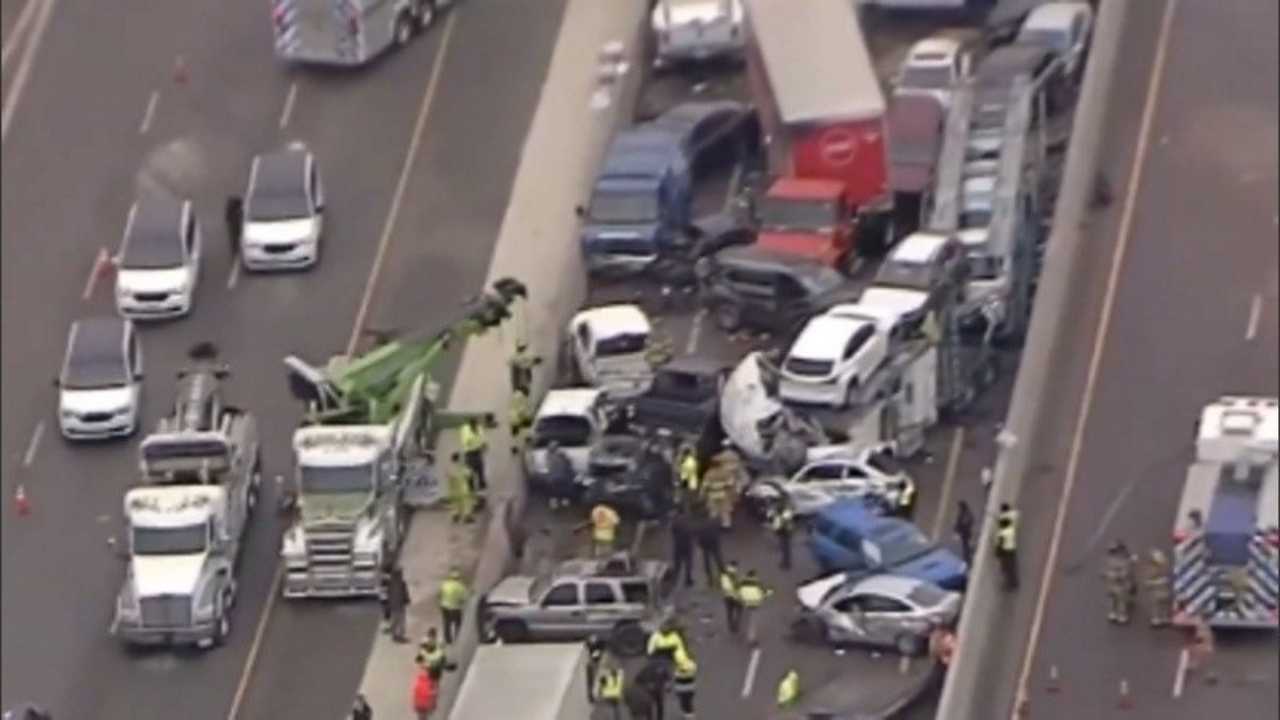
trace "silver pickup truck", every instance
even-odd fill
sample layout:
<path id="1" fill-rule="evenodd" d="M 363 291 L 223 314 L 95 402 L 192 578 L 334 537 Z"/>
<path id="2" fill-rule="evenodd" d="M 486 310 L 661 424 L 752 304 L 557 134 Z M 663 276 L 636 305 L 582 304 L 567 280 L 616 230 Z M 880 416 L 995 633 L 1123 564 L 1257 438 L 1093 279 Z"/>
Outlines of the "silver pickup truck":
<path id="1" fill-rule="evenodd" d="M 671 596 L 674 585 L 668 564 L 660 561 L 642 560 L 621 553 L 605 559 L 579 559 L 564 561 L 542 576 L 509 576 L 481 597 L 479 618 L 485 639 L 505 642 L 581 641 L 593 636 L 606 640 L 614 654 L 625 657 L 639 655 L 644 651 L 649 633 L 672 612 Z"/>

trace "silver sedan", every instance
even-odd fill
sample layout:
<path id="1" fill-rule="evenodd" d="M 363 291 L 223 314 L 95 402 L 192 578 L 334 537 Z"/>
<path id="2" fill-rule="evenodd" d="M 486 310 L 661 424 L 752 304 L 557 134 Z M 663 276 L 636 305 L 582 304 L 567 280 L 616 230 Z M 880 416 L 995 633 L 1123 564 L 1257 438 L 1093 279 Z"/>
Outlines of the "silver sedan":
<path id="1" fill-rule="evenodd" d="M 956 621 L 961 603 L 961 595 L 920 580 L 894 575 L 877 575 L 860 577 L 846 573 L 839 573 L 810 582 L 797 589 L 797 598 L 800 608 L 791 630 L 796 640 L 836 645 L 856 645 L 880 648 L 891 648 L 904 655 L 919 655 L 927 648 L 929 635 L 935 628 L 948 626 Z"/>
<path id="2" fill-rule="evenodd" d="M 832 502 L 846 498 L 869 496 L 893 506 L 907 477 L 886 449 L 855 451 L 842 448 L 826 454 L 811 455 L 811 460 L 790 477 L 761 478 L 748 489 L 746 495 L 750 502 L 757 507 L 766 507 L 783 500 L 788 502 L 797 516 L 810 516 Z"/>

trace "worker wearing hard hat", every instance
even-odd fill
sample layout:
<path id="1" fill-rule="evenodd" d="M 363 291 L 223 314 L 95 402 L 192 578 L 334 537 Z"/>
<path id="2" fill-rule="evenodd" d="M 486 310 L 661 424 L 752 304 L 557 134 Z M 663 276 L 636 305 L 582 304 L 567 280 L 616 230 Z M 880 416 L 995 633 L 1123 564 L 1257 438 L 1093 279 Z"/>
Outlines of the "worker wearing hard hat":
<path id="1" fill-rule="evenodd" d="M 1161 627 L 1166 626 L 1170 623 L 1172 612 L 1172 600 L 1169 563 L 1165 554 L 1160 549 L 1152 549 L 1149 556 L 1149 561 L 1146 569 L 1145 586 L 1148 597 L 1150 621 L 1151 627 Z"/>

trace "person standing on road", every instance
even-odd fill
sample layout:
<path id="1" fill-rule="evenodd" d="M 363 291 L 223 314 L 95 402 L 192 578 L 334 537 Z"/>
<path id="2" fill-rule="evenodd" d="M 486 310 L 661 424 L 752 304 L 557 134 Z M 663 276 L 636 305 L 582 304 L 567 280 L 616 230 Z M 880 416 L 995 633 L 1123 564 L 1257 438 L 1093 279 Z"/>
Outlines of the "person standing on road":
<path id="1" fill-rule="evenodd" d="M 604 642 L 597 635 L 591 634 L 585 642 L 585 647 L 588 653 L 587 668 L 588 688 L 596 688 L 598 676 L 602 669 L 605 657 L 606 647 Z"/>
<path id="2" fill-rule="evenodd" d="M 748 570 L 739 583 L 738 588 L 738 597 L 742 607 L 743 619 L 746 625 L 747 640 L 749 644 L 754 645 L 758 643 L 758 618 L 759 612 L 766 598 L 772 594 L 771 590 L 764 586 L 753 570 Z"/>
<path id="3" fill-rule="evenodd" d="M 734 506 L 734 488 L 742 473 L 741 459 L 729 443 L 725 440 L 724 447 L 712 460 L 712 466 L 705 474 L 702 482 L 704 499 L 707 511 L 720 525 L 725 530 L 731 529 Z"/>
<path id="4" fill-rule="evenodd" d="M 591 530 L 593 555 L 598 558 L 609 556 L 614 551 L 620 519 L 616 511 L 606 503 L 598 503 L 592 508 L 589 518 L 589 523 Z"/>
<path id="5" fill-rule="evenodd" d="M 680 490 L 687 501 L 697 497 L 699 492 L 700 469 L 697 457 L 692 447 L 685 445 L 680 450 L 677 466 L 677 473 Z"/>
<path id="6" fill-rule="evenodd" d="M 460 445 L 466 463 L 471 472 L 472 491 L 473 495 L 481 495 L 487 491 L 487 483 L 485 463 L 485 454 L 487 450 L 487 442 L 484 429 L 481 424 L 479 419 L 472 418 L 465 423 L 460 430 Z"/>
<path id="7" fill-rule="evenodd" d="M 373 711 L 363 694 L 357 694 L 356 698 L 349 716 L 349 720 L 374 720 Z"/>
<path id="8" fill-rule="evenodd" d="M 741 578 L 741 574 L 736 562 L 731 561 L 719 573 L 718 584 L 725 608 L 726 616 L 726 623 L 729 633 L 736 635 L 739 630 L 742 611 L 742 606 L 739 597 L 739 586 Z"/>
<path id="9" fill-rule="evenodd" d="M 774 504 L 770 511 L 769 524 L 778 546 L 780 569 L 785 570 L 790 570 L 792 563 L 792 539 L 795 521 L 794 514 L 789 502 L 785 498 Z"/>
<path id="10" fill-rule="evenodd" d="M 1108 602 L 1108 610 L 1107 617 L 1110 622 L 1117 624 L 1129 624 L 1136 588 L 1134 568 L 1134 558 L 1125 543 L 1121 541 L 1113 544 L 1109 550 L 1103 577 L 1105 583 Z"/>
<path id="11" fill-rule="evenodd" d="M 595 680 L 593 687 L 593 693 L 594 701 L 606 709 L 611 720 L 623 720 L 622 707 L 624 696 L 624 675 L 622 670 L 615 666 L 610 665 L 601 668 Z"/>
<path id="12" fill-rule="evenodd" d="M 658 629 L 651 633 L 646 646 L 646 654 L 652 659 L 663 661 L 669 664 L 674 663 L 675 657 L 680 653 L 687 653 L 687 645 L 678 625 L 674 619 L 669 618 L 662 623 Z"/>
<path id="13" fill-rule="evenodd" d="M 384 595 L 384 614 L 386 622 L 386 631 L 395 643 L 404 643 L 408 640 L 405 635 L 405 619 L 407 608 L 411 601 L 402 568 L 398 565 L 394 565 L 387 574 L 385 582 Z"/>
<path id="14" fill-rule="evenodd" d="M 784 711 L 793 710 L 801 692 L 800 679 L 798 673 L 795 669 L 789 669 L 781 679 L 777 689 L 776 702 L 778 709 Z"/>
<path id="15" fill-rule="evenodd" d="M 894 513 L 898 518 L 913 522 L 915 510 L 917 493 L 914 481 L 909 477 L 904 475 L 898 482 Z"/>
<path id="16" fill-rule="evenodd" d="M 516 390 L 511 395 L 508 421 L 511 434 L 511 455 L 518 456 L 527 449 L 530 432 L 534 420 L 533 410 L 527 392 Z"/>
<path id="17" fill-rule="evenodd" d="M 1150 623 L 1151 627 L 1163 627 L 1169 625 L 1172 613 L 1172 598 L 1171 591 L 1170 570 L 1167 558 L 1160 549 L 1152 549 L 1149 555 L 1149 561 L 1146 569 L 1145 586 L 1148 596 Z"/>
<path id="18" fill-rule="evenodd" d="M 444 636 L 444 640 L 447 645 L 453 645 L 460 634 L 463 616 L 469 597 L 469 589 L 462 579 L 460 572 L 456 570 L 451 570 L 441 586 L 439 593 L 439 603 L 441 611 Z"/>
<path id="19" fill-rule="evenodd" d="M 510 379 L 513 393 L 522 393 L 527 396 L 531 393 L 533 377 L 533 368 L 541 364 L 543 358 L 532 355 L 526 341 L 517 341 L 515 349 L 509 361 Z"/>
<path id="20" fill-rule="evenodd" d="M 1003 588 L 1007 591 L 1017 591 L 1019 583 L 1017 561 L 1018 518 L 1017 513 L 1008 503 L 1002 503 L 997 519 L 997 526 L 995 532 L 995 554 L 999 564 Z"/>
<path id="21" fill-rule="evenodd" d="M 675 654 L 672 681 L 673 691 L 677 701 L 683 720 L 692 720 L 694 716 L 696 685 L 697 664 L 687 652 L 683 650 Z"/>
<path id="22" fill-rule="evenodd" d="M 972 563 L 973 555 L 973 537 L 975 520 L 971 508 L 965 500 L 959 500 L 957 504 L 957 511 L 953 529 L 960 543 L 964 560 L 968 563 Z"/>
<path id="23" fill-rule="evenodd" d="M 692 567 L 696 532 L 697 528 L 694 521 L 684 509 L 677 509 L 670 526 L 672 549 L 672 575 L 678 582 L 682 576 L 685 587 L 693 587 Z"/>
<path id="24" fill-rule="evenodd" d="M 433 681 L 439 682 L 448 667 L 448 661 L 446 653 L 435 628 L 429 628 L 419 644 L 415 659 L 416 665 L 425 668 Z"/>
<path id="25" fill-rule="evenodd" d="M 238 196 L 230 196 L 225 203 L 224 216 L 232 258 L 239 256 L 244 220 L 244 208 L 243 199 Z"/>
<path id="26" fill-rule="evenodd" d="M 450 511 L 451 521 L 455 523 L 469 523 L 474 521 L 474 502 L 472 472 L 459 453 L 455 452 L 450 457 L 451 464 L 447 474 L 447 501 Z"/>
<path id="27" fill-rule="evenodd" d="M 557 441 L 550 441 L 546 447 L 548 503 L 551 509 L 555 510 L 570 505 L 570 498 L 573 491 L 575 475 L 571 459 Z"/>
<path id="28" fill-rule="evenodd" d="M 704 513 L 700 513 L 694 516 L 696 528 L 695 533 L 698 546 L 701 553 L 704 572 L 708 586 L 714 585 L 724 564 L 721 552 L 721 540 L 722 528 L 711 518 Z"/>

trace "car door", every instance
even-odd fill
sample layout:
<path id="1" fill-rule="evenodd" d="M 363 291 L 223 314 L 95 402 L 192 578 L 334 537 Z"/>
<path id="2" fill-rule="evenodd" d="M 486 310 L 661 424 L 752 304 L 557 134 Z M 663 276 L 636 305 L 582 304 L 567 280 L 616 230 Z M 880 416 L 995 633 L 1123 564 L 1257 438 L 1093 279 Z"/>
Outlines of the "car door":
<path id="1" fill-rule="evenodd" d="M 801 514 L 810 514 L 840 496 L 844 469 L 841 463 L 834 461 L 819 461 L 802 468 L 787 485 L 787 492 L 794 509 Z"/>
<path id="2" fill-rule="evenodd" d="M 830 638 L 834 641 L 840 643 L 861 643 L 865 632 L 861 609 L 857 603 L 857 596 L 847 595 L 833 602 L 822 614 L 827 624 L 827 628 Z"/>
<path id="3" fill-rule="evenodd" d="M 584 584 L 585 622 L 578 630 L 583 635 L 600 632 L 604 629 L 612 628 L 616 623 L 623 619 L 624 609 L 623 598 L 618 597 L 615 587 L 612 583 L 596 580 L 590 580 Z"/>
<path id="4" fill-rule="evenodd" d="M 586 615 L 582 601 L 580 584 L 573 580 L 560 580 L 550 587 L 543 597 L 536 612 L 528 624 L 532 633 L 539 637 L 553 640 L 573 638 L 578 634 L 585 621 Z"/>
<path id="5" fill-rule="evenodd" d="M 880 645 L 893 645 L 904 628 L 903 622 L 911 608 L 898 599 L 883 595 L 867 593 L 858 597 L 858 605 L 860 609 L 864 635 L 869 642 Z"/>

